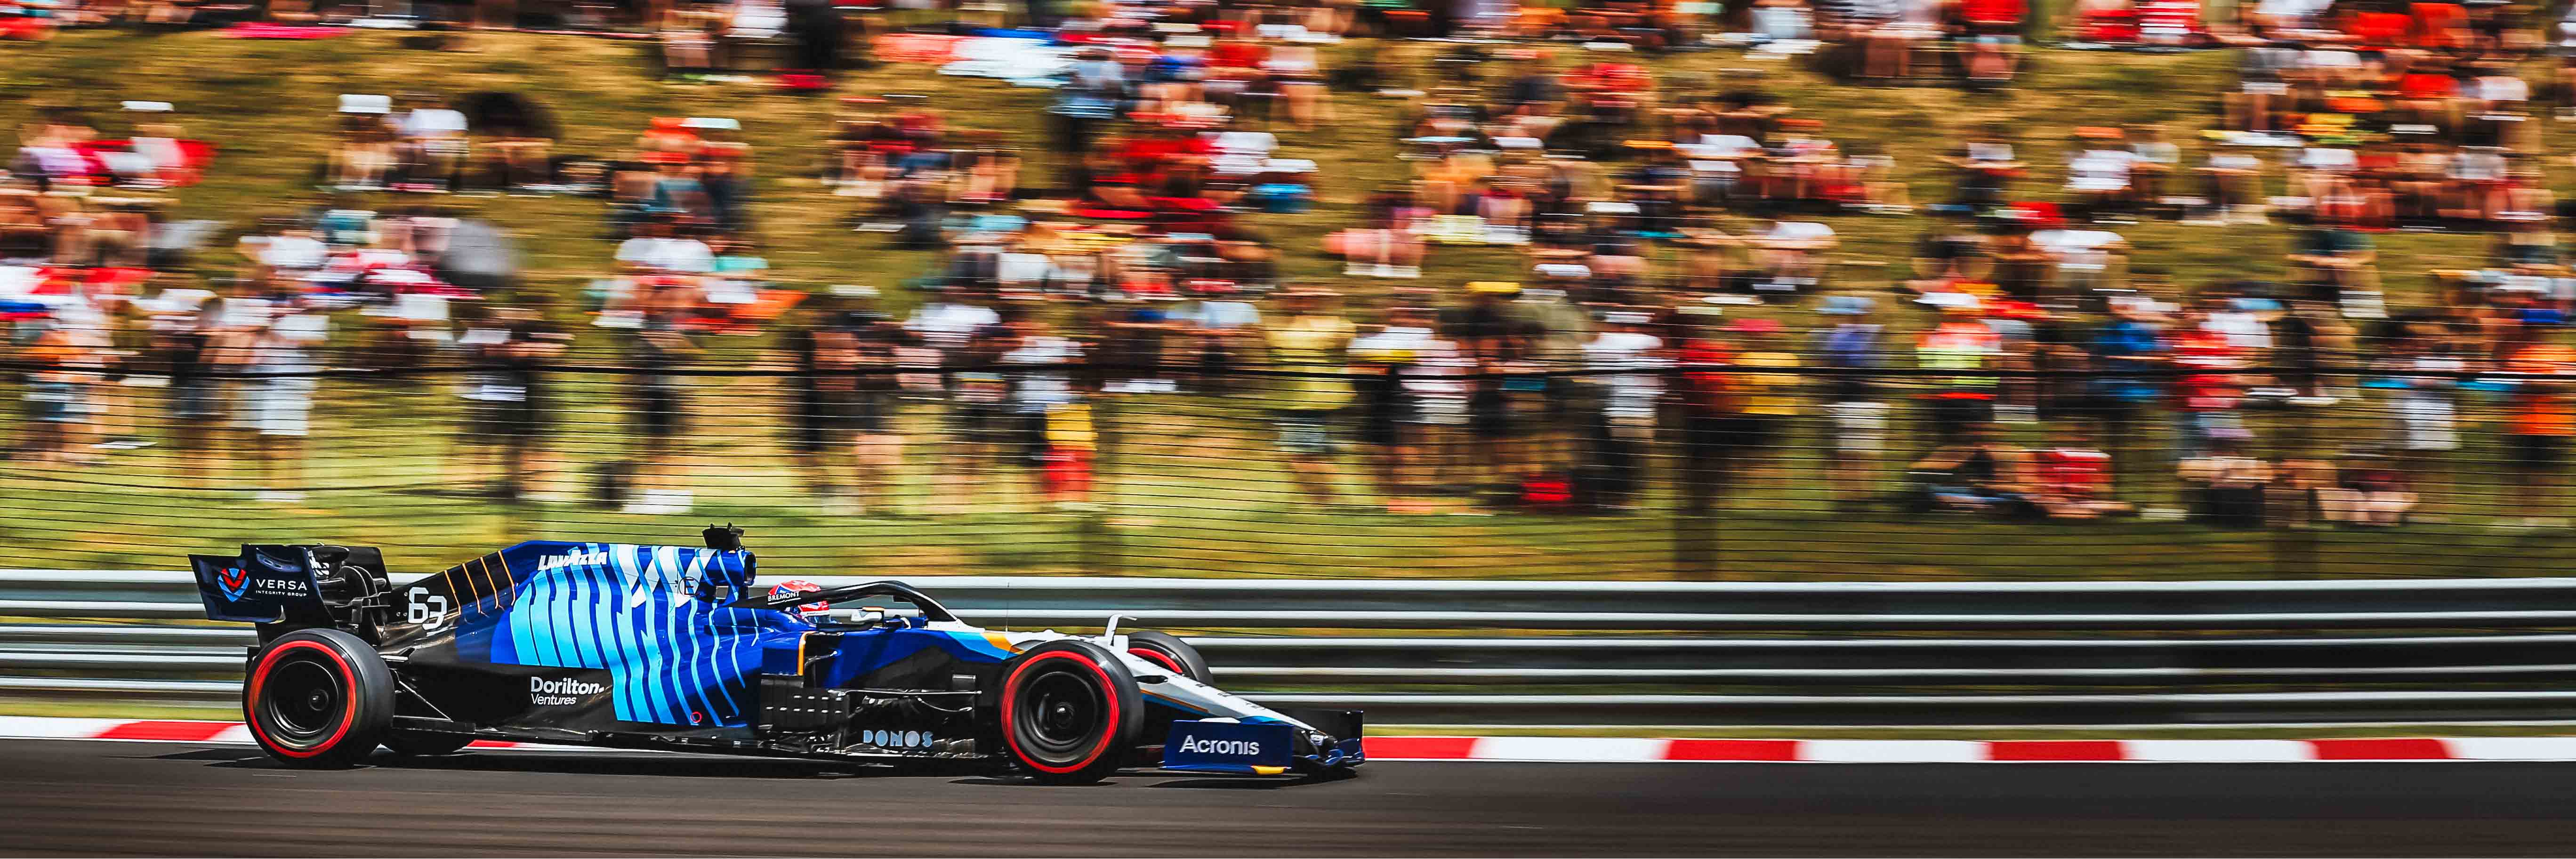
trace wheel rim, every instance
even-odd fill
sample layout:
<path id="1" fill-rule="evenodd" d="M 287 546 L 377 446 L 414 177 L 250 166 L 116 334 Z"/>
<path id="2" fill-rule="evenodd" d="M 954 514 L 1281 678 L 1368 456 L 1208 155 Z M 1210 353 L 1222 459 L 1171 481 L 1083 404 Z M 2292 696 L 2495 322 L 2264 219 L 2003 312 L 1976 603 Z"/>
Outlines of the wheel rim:
<path id="1" fill-rule="evenodd" d="M 1063 763 L 1079 760 L 1099 739 L 1107 704 L 1106 691 L 1084 673 L 1067 670 L 1051 670 L 1030 679 L 1026 687 L 1024 703 L 1013 715 L 1013 725 L 1027 755 L 1049 763 Z"/>
<path id="2" fill-rule="evenodd" d="M 347 689 L 339 674 L 319 662 L 303 659 L 293 659 L 274 666 L 264 683 L 261 706 L 274 738 L 283 744 L 300 747 L 314 745 L 336 728 L 344 711 Z"/>

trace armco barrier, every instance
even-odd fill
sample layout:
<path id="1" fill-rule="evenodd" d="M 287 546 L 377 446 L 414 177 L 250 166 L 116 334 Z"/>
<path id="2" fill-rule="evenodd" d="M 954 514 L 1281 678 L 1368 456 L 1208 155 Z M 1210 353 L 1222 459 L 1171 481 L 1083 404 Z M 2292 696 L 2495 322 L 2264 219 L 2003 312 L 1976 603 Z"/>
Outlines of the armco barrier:
<path id="1" fill-rule="evenodd" d="M 1996 583 L 1992 582 L 1691 583 L 1179 579 L 957 576 L 910 578 L 969 620 L 998 627 L 1096 628 L 1113 612 L 1137 617 L 1124 624 L 1187 632 L 1226 684 L 1267 702 L 1363 707 L 1380 723 L 1927 724 L 2243 723 L 2576 719 L 2576 634 L 2553 628 L 2576 628 L 2576 578 L 2299 581 Z M 248 628 L 173 621 L 200 616 L 194 589 L 178 571 L 0 571 L 0 661 L 0 697 L 224 702 L 233 699 Z M 825 586 L 861 578 L 821 577 Z"/>

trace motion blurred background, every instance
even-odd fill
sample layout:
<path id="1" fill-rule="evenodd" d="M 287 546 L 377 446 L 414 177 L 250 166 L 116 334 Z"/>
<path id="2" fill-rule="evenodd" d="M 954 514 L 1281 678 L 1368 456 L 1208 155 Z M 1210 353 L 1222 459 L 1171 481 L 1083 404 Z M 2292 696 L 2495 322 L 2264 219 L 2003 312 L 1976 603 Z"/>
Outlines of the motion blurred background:
<path id="1" fill-rule="evenodd" d="M 522 539 L 671 542 L 719 521 L 744 526 L 772 578 L 950 575 L 1547 581 L 2004 582 L 2540 576 L 2571 555 L 2566 440 L 2576 434 L 2554 188 L 2571 150 L 2554 134 L 2575 92 L 2557 48 L 2559 8 L 2526 3 L 18 3 L 0 7 L 0 121 L 17 130 L 0 215 L 0 532 L 17 567 L 64 571 L 175 570 L 188 554 L 248 541 L 376 544 L 398 571 L 423 572 Z M 64 632 L 60 619 L 116 615 L 46 605 L 126 586 L 32 575 L 17 610 L 28 641 L 71 635 L 97 657 L 165 653 Z M 1600 694 L 1667 690 L 1683 675 L 1573 677 Z M 2238 692 L 2356 689 L 2348 678 L 2254 676 Z M 98 669 L 90 662 L 19 658 L 29 689 Z M 1447 634 L 1584 628 L 1498 619 L 1405 627 Z M 1475 675 L 1402 675 L 1388 683 L 1457 688 Z M 1283 674 L 1282 695 L 1350 682 Z M 2444 618 L 2448 632 L 2502 632 L 2506 623 Z"/>

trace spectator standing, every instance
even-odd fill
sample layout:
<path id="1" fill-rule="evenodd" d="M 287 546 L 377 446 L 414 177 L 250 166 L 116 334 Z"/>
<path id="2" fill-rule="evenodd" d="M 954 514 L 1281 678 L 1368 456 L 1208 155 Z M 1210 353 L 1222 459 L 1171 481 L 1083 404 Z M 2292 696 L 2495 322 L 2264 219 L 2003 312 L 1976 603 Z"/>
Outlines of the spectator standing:
<path id="1" fill-rule="evenodd" d="M 240 335 L 223 327 L 223 298 L 204 301 L 186 320 L 164 334 L 161 347 L 172 370 L 168 403 L 177 455 L 173 457 L 185 484 L 203 489 L 208 483 L 206 469 L 224 454 L 227 422 L 226 408 L 231 402 L 228 377 L 248 355 L 239 347 Z"/>
<path id="2" fill-rule="evenodd" d="M 1798 356 L 1780 343 L 1781 327 L 1770 319 L 1741 319 L 1729 328 L 1740 337 L 1741 350 L 1734 363 L 1752 372 L 1738 372 L 1737 384 L 1743 389 L 1739 433 L 1747 477 L 1777 485 L 1785 472 L 1780 463 L 1789 458 L 1787 448 L 1793 441 L 1792 425 L 1798 408 L 1796 393 L 1800 382 Z"/>
<path id="3" fill-rule="evenodd" d="M 2561 321 L 2555 311 L 2526 309 L 2504 330 L 2503 369 L 2520 377 L 2512 397 L 2512 410 L 2508 429 L 2514 498 L 2521 520 L 2499 526 L 2565 528 L 2569 519 L 2558 515 L 2559 494 L 2569 437 L 2576 436 L 2576 395 L 2571 395 L 2566 376 L 2576 375 L 2576 350 L 2545 340 L 2544 329 Z"/>
<path id="4" fill-rule="evenodd" d="M 2385 366 L 2398 386 L 2393 410 L 2397 419 L 2396 431 L 2402 456 L 2396 466 L 2410 477 L 2409 484 L 2422 482 L 2430 460 L 2459 448 L 2461 438 L 2457 427 L 2459 374 L 2468 369 L 2468 362 L 2438 322 L 2409 323 L 2407 334 Z"/>
<path id="5" fill-rule="evenodd" d="M 286 309 L 257 333 L 248 391 L 250 428 L 256 435 L 256 455 L 262 466 L 260 501 L 288 503 L 304 501 L 306 442 L 310 434 L 310 412 L 322 367 L 310 348 L 328 339 L 328 317 L 289 299 L 283 303 Z"/>
<path id="6" fill-rule="evenodd" d="M 2177 459 L 2195 459 L 2208 455 L 2222 444 L 2236 450 L 2252 437 L 2236 410 L 2245 395 L 2235 373 L 2244 367 L 2243 349 L 2229 342 L 2228 336 L 2210 325 L 2207 314 L 2192 310 L 2166 334 L 2174 365 L 2187 372 L 2175 379 Z"/>
<path id="7" fill-rule="evenodd" d="M 784 343 L 795 374 L 791 379 L 794 434 L 791 444 L 812 493 L 822 499 L 827 512 L 845 515 L 864 513 L 845 496 L 836 474 L 836 462 L 855 422 L 861 357 L 860 333 L 848 317 L 828 312 L 794 317 Z"/>
<path id="8" fill-rule="evenodd" d="M 1070 339 L 1052 335 L 1043 323 L 1025 319 L 1008 325 L 1007 347 L 998 357 L 998 363 L 1009 367 L 1009 418 L 1010 456 L 1033 471 L 1044 496 L 1070 510 L 1088 504 L 1096 438 L 1088 406 L 1083 404 L 1072 365 L 1083 359 L 1081 345 Z"/>
<path id="9" fill-rule="evenodd" d="M 1601 388 L 1601 408 L 1592 423 L 1586 473 L 1578 476 L 1575 497 L 1592 508 L 1632 511 L 1640 482 L 1643 450 L 1652 442 L 1658 402 L 1663 390 L 1662 377 L 1653 371 L 1669 365 L 1662 339 L 1646 331 L 1651 319 L 1644 311 L 1616 310 L 1603 314 L 1603 327 L 1583 349 L 1587 369 L 1624 371 L 1595 377 Z"/>
<path id="10" fill-rule="evenodd" d="M 27 431 L 21 447 L 38 461 L 89 464 L 97 457 L 81 449 L 86 433 L 84 428 L 98 382 L 97 370 L 104 367 L 103 345 L 77 325 L 58 319 L 48 323 L 23 352 L 30 369 L 25 399 L 29 407 L 25 423 Z"/>
<path id="11" fill-rule="evenodd" d="M 1976 307 L 1968 304 L 1944 305 L 1945 321 L 1919 338 L 1915 349 L 1917 365 L 1927 371 L 1948 371 L 1944 374 L 1928 376 L 1925 382 L 1929 389 L 1922 394 L 1936 445 L 1954 445 L 1965 440 L 1968 428 L 1992 422 L 1997 379 L 1991 372 L 2002 353 L 2002 340 L 1995 330 L 1976 318 Z"/>
<path id="12" fill-rule="evenodd" d="M 2087 407 L 2096 428 L 2094 437 L 2112 440 L 2114 483 L 2130 471 L 2118 461 L 2140 423 L 2142 410 L 2159 397 L 2163 389 L 2159 379 L 2144 374 L 2167 362 L 2157 325 L 2163 320 L 2154 310 L 2152 300 L 2136 296 L 2110 301 L 2111 319 L 2093 332 L 2085 346 L 2093 368 L 2102 373 L 2088 382 Z"/>
<path id="13" fill-rule="evenodd" d="M 543 302 L 532 306 L 499 308 L 496 315 L 508 338 L 495 355 L 500 396 L 500 427 L 504 434 L 502 454 L 505 498 L 551 500 L 553 495 L 537 488 L 537 477 L 552 472 L 554 463 L 546 448 L 550 418 L 554 413 L 545 366 L 567 349 L 572 339 L 543 316 Z"/>
<path id="14" fill-rule="evenodd" d="M 1684 369 L 1677 378 L 1683 462 L 1680 469 L 1682 508 L 1684 515 L 1700 516 L 1712 514 L 1721 489 L 1729 481 L 1734 454 L 1734 422 L 1739 409 L 1737 392 L 1733 390 L 1723 368 L 1733 362 L 1733 347 L 1721 336 L 1718 308 L 1701 305 L 1685 305 L 1675 315 L 1679 344 L 1674 357 Z"/>
<path id="15" fill-rule="evenodd" d="M 672 309 L 658 308 L 649 312 L 630 346 L 629 361 L 633 369 L 629 403 L 637 436 L 629 467 L 636 480 L 624 511 L 631 514 L 679 514 L 688 512 L 693 502 L 681 464 L 687 405 L 681 378 L 675 371 L 699 351 L 677 327 Z"/>
<path id="16" fill-rule="evenodd" d="M 1358 440 L 1369 449 L 1388 513 L 1411 513 L 1422 509 L 1418 495 L 1422 489 L 1416 481 L 1418 450 L 1412 434 L 1418 429 L 1413 391 L 1405 383 L 1414 356 L 1407 345 L 1381 331 L 1355 339 L 1350 348 L 1355 377 L 1353 382 L 1359 415 Z"/>
<path id="17" fill-rule="evenodd" d="M 1274 412 L 1281 447 L 1299 489 L 1313 505 L 1332 505 L 1337 499 L 1338 470 L 1334 463 L 1330 422 L 1334 413 L 1349 403 L 1354 394 L 1341 372 L 1356 329 L 1346 318 L 1323 311 L 1322 302 L 1339 294 L 1325 290 L 1295 289 L 1280 293 L 1282 317 L 1266 327 L 1264 334 L 1269 368 L 1280 375 L 1270 379 L 1263 404 Z"/>
<path id="18" fill-rule="evenodd" d="M 1817 332 L 1814 353 L 1829 373 L 1820 379 L 1824 389 L 1821 396 L 1834 436 L 1828 456 L 1828 489 L 1837 510 L 1858 509 L 1871 495 L 1885 447 L 1889 407 L 1881 398 L 1880 385 L 1865 372 L 1886 366 L 1882 325 L 1871 321 L 1872 301 L 1866 296 L 1828 296 L 1819 312 L 1841 320 Z"/>
<path id="19" fill-rule="evenodd" d="M 476 371 L 465 377 L 464 398 L 469 402 L 467 419 L 460 443 L 468 449 L 459 458 L 469 480 L 484 480 L 487 459 L 498 459 L 498 481 L 486 485 L 489 494 L 505 500 L 517 500 L 525 496 L 547 409 L 541 370 L 546 359 L 558 354 L 569 339 L 544 323 L 534 312 L 522 307 L 493 308 L 488 318 L 469 326 L 459 343 L 467 349 Z"/>
<path id="20" fill-rule="evenodd" d="M 992 347 L 1001 335 L 1002 316 L 995 309 L 948 294 L 917 308 L 903 326 L 920 344 L 936 353 L 939 363 L 948 370 L 940 379 L 947 399 L 945 440 L 939 455 L 947 485 L 938 509 L 960 513 L 971 496 L 974 480 L 996 456 L 1000 403 L 1005 393 L 1004 378 L 985 367 L 1000 351 Z"/>

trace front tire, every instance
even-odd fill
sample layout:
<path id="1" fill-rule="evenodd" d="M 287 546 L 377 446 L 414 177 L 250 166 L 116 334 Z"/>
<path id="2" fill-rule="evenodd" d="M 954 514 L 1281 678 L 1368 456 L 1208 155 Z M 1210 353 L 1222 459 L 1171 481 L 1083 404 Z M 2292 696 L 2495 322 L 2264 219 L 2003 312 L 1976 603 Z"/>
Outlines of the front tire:
<path id="1" fill-rule="evenodd" d="M 1067 640 L 1044 643 L 1005 662 L 991 694 L 992 731 L 997 734 L 1006 760 L 1039 782 L 1062 784 L 1095 783 L 1121 767 L 1142 728 L 1144 707 L 1132 675 L 1113 653 L 1093 643 Z"/>
<path id="2" fill-rule="evenodd" d="M 297 768 L 336 768 L 351 766 L 370 754 L 385 737 L 394 707 L 394 683 L 390 670 L 370 645 L 353 635 L 336 629 L 309 629 L 290 633 L 273 640 L 254 657 L 244 689 L 244 719 L 257 744 L 278 762 Z"/>
<path id="3" fill-rule="evenodd" d="M 1176 636 L 1156 631 L 1127 632 L 1127 652 L 1191 680 L 1204 684 L 1213 684 L 1213 676 L 1208 664 L 1195 648 Z"/>

